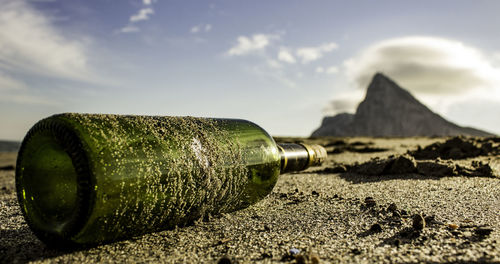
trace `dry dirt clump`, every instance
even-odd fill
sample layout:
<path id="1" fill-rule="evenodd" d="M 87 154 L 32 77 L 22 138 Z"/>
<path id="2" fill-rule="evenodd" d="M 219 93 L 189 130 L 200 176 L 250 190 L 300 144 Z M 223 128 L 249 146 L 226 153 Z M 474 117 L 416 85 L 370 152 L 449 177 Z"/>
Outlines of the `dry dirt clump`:
<path id="1" fill-rule="evenodd" d="M 489 165 L 480 161 L 473 161 L 468 165 L 459 165 L 450 160 L 444 160 L 438 159 L 430 161 L 431 160 L 422 161 L 416 160 L 411 156 L 406 154 L 404 155 L 392 156 L 386 159 L 374 158 L 366 162 L 352 165 L 336 164 L 332 167 L 328 167 L 320 171 L 316 171 L 316 173 L 346 173 L 344 172 L 366 175 L 378 176 L 387 175 L 418 174 L 425 176 L 434 177 L 459 176 L 484 177 L 499 177 Z"/>
<path id="2" fill-rule="evenodd" d="M 363 142 L 357 141 L 353 142 L 349 142 L 342 140 L 336 140 L 336 141 L 326 144 L 325 147 L 329 155 L 330 154 L 338 154 L 346 152 L 365 153 L 369 153 L 384 152 L 390 150 L 387 148 L 373 147 L 374 143 L 372 142 Z"/>
<path id="3" fill-rule="evenodd" d="M 355 164 L 348 169 L 349 172 L 354 173 L 366 175 L 377 175 L 398 174 L 417 173 L 415 160 L 410 156 L 406 155 L 402 155 L 404 156 L 391 157 L 387 159 L 383 159 L 375 158 L 367 162 L 359 164 Z"/>
<path id="4" fill-rule="evenodd" d="M 437 142 L 422 149 L 419 145 L 418 150 L 408 152 L 416 159 L 434 159 L 438 158 L 447 159 L 462 159 L 483 156 L 500 154 L 500 138 L 495 137 L 491 138 L 474 138 L 454 137 L 449 139 L 443 143 Z"/>
<path id="5" fill-rule="evenodd" d="M 479 160 L 479 157 L 492 157 L 500 155 L 500 137 L 478 138 L 454 137 L 442 142 L 437 142 L 429 145 L 424 148 L 419 146 L 416 150 L 406 152 L 406 154 L 398 154 L 392 155 L 386 158 L 376 157 L 364 162 L 351 164 L 341 163 L 335 163 L 319 171 L 314 171 L 318 173 L 349 173 L 374 176 L 391 175 L 417 174 L 429 177 L 464 176 L 469 177 L 500 177 L 500 175 L 490 165 L 487 160 Z M 358 142 L 350 143 L 342 140 L 338 140 L 325 145 L 330 154 L 341 148 L 348 151 L 351 148 L 362 146 Z M 365 147 L 374 144 L 369 142 L 362 145 Z M 335 147 L 333 151 L 327 148 Z M 376 148 L 376 146 L 370 146 L 370 148 Z"/>

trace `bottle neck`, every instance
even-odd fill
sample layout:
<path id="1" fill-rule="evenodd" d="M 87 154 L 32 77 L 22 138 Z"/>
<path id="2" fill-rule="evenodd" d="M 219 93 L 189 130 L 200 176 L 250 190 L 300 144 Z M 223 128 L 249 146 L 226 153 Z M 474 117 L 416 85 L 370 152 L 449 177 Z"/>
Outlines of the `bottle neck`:
<path id="1" fill-rule="evenodd" d="M 300 171 L 304 170 L 312 166 L 318 166 L 322 164 L 325 160 L 327 156 L 327 152 L 322 146 L 318 145 L 310 145 L 299 143 L 300 144 L 292 143 L 279 143 L 278 147 L 280 151 L 281 161 L 280 174 L 287 173 L 287 172 Z"/>

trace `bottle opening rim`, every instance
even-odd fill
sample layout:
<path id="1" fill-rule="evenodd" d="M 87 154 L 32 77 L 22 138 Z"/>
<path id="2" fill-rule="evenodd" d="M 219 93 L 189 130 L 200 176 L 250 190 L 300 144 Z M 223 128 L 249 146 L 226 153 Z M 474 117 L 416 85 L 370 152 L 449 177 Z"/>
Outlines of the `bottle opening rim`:
<path id="1" fill-rule="evenodd" d="M 22 211 L 27 223 L 39 239 L 51 245 L 62 245 L 67 246 L 72 243 L 71 238 L 78 234 L 84 227 L 94 203 L 92 184 L 92 176 L 87 155 L 77 134 L 70 126 L 63 121 L 55 119 L 44 119 L 33 126 L 27 134 L 22 143 L 18 155 L 16 169 L 16 187 L 18 200 Z M 50 168 L 43 168 L 50 165 L 50 161 L 45 163 L 51 154 L 63 159 L 62 166 L 54 166 Z M 62 184 L 69 194 L 54 194 Z M 62 212 L 59 216 L 50 215 L 51 212 Z M 44 141 L 42 146 L 35 146 L 38 141 Z M 46 186 L 31 186 L 36 184 Z M 45 174 L 44 171 L 51 171 Z"/>

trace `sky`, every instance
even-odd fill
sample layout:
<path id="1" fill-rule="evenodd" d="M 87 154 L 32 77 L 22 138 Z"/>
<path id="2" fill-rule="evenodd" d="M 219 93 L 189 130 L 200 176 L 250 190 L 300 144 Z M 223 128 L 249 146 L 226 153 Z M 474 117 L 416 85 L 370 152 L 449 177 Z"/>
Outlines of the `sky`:
<path id="1" fill-rule="evenodd" d="M 238 118 L 253 121 L 275 136 L 309 136 L 320 124 L 323 117 L 343 112 L 354 112 L 373 74 L 382 72 L 406 89 L 435 112 L 460 125 L 477 127 L 500 135 L 500 15 L 500 1 L 320 1 L 279 1 L 97 0 L 0 0 L 0 139 L 21 140 L 32 125 L 42 118 L 58 113 L 71 112 Z"/>

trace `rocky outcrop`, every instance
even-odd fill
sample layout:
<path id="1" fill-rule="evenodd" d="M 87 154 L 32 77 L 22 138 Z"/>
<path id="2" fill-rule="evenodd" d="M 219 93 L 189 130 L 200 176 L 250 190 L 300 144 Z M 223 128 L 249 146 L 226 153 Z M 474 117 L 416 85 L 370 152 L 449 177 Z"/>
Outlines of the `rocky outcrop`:
<path id="1" fill-rule="evenodd" d="M 420 102 L 407 91 L 399 86 L 387 77 L 378 72 L 373 78 L 367 90 L 366 97 L 359 105 L 355 114 L 344 113 L 324 118 L 320 127 L 312 133 L 312 137 L 329 136 L 359 136 L 392 137 L 431 136 L 454 136 L 458 135 L 481 136 L 491 136 L 491 133 L 468 127 L 462 127 L 448 121 L 432 111 Z"/>

